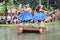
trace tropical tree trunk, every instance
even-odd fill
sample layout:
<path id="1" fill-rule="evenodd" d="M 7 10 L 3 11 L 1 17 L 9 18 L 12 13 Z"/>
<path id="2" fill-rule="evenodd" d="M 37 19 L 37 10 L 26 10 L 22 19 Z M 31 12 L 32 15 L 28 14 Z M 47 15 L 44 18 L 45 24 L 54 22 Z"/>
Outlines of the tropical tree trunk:
<path id="1" fill-rule="evenodd" d="M 10 8 L 10 13 L 12 13 L 13 4 L 13 0 L 9 0 Z"/>

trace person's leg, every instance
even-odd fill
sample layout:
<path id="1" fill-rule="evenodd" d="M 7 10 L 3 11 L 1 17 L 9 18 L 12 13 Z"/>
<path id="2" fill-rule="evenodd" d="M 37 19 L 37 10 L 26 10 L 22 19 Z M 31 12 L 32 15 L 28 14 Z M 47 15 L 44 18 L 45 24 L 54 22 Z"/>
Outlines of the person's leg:
<path id="1" fill-rule="evenodd" d="M 35 23 L 34 19 L 33 22 L 34 23 Z"/>
<path id="2" fill-rule="evenodd" d="M 32 24 L 31 20 L 29 20 L 28 19 L 27 24 Z"/>
<path id="3" fill-rule="evenodd" d="M 25 19 L 24 21 L 22 21 L 24 27 L 26 22 Z"/>
<path id="4" fill-rule="evenodd" d="M 10 20 L 10 24 L 12 24 L 12 20 Z"/>
<path id="5" fill-rule="evenodd" d="M 17 20 L 17 24 L 21 23 L 20 22 L 20 20 Z"/>
<path id="6" fill-rule="evenodd" d="M 16 24 L 16 19 L 14 19 L 14 24 Z"/>
<path id="7" fill-rule="evenodd" d="M 9 19 L 8 24 L 10 24 L 10 20 Z"/>
<path id="8" fill-rule="evenodd" d="M 15 24 L 17 24 L 17 18 L 15 21 Z"/>
<path id="9" fill-rule="evenodd" d="M 42 21 L 38 20 L 38 27 L 40 27 L 41 22 Z"/>

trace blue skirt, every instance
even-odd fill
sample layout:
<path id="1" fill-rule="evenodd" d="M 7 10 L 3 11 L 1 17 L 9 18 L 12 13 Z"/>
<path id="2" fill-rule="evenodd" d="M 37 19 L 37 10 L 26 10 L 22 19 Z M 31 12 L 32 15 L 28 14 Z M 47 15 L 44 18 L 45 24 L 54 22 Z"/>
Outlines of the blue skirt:
<path id="1" fill-rule="evenodd" d="M 46 15 L 45 17 L 44 13 L 40 12 L 38 12 L 33 16 L 32 20 L 38 20 L 42 21 L 46 19 Z"/>
<path id="2" fill-rule="evenodd" d="M 27 21 L 32 19 L 32 14 L 28 12 L 25 12 L 21 14 L 18 16 L 18 19 L 21 21 Z"/>

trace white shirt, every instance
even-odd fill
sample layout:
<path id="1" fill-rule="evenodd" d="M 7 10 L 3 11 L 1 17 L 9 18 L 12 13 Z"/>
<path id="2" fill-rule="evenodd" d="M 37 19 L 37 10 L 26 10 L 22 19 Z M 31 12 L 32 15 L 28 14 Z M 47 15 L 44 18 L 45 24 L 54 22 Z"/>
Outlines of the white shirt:
<path id="1" fill-rule="evenodd" d="M 11 18 L 11 16 L 7 16 L 7 20 L 10 20 Z"/>

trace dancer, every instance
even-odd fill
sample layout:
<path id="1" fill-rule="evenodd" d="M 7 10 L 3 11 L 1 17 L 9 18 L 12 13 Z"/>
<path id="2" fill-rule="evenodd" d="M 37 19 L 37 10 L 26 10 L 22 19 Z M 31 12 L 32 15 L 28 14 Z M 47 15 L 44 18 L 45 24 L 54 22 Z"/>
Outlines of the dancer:
<path id="1" fill-rule="evenodd" d="M 23 22 L 27 22 L 31 20 L 32 19 L 31 8 L 27 5 L 26 4 L 23 8 L 23 13 L 19 15 L 18 19 Z"/>
<path id="2" fill-rule="evenodd" d="M 44 15 L 44 10 L 42 8 L 44 7 L 42 5 L 38 5 L 35 10 L 34 13 L 35 11 L 35 15 L 33 17 L 34 22 L 35 21 L 39 21 L 37 22 L 39 27 L 40 27 L 40 24 L 42 20 L 43 22 L 46 18 L 45 13 Z"/>

